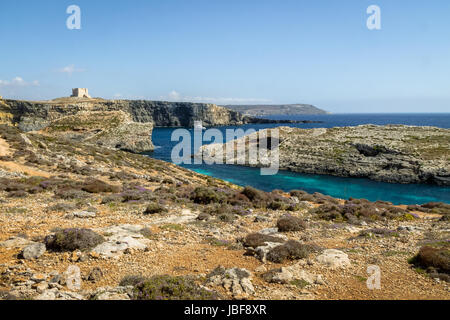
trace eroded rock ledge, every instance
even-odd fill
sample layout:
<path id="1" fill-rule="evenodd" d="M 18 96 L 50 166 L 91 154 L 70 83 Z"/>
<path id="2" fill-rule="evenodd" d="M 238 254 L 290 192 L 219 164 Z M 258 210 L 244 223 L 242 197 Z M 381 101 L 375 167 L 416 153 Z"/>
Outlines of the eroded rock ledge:
<path id="1" fill-rule="evenodd" d="M 397 125 L 380 126 L 370 125 L 340 128 L 303 129 L 280 127 L 279 161 L 281 169 L 304 173 L 325 174 L 346 177 L 362 177 L 392 183 L 428 183 L 446 186 L 450 185 L 450 130 L 431 127 L 421 127 Z M 248 166 L 248 147 L 258 143 L 257 134 L 249 135 L 250 144 L 246 145 L 245 162 Z M 213 156 L 216 145 L 203 146 L 204 157 Z M 233 148 L 235 140 L 224 145 Z M 241 163 L 235 158 L 235 163 Z"/>

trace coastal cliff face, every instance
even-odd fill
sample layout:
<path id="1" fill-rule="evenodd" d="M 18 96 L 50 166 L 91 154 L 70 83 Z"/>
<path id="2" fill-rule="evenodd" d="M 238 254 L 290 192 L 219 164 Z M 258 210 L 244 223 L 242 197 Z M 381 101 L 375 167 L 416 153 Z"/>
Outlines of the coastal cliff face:
<path id="1" fill-rule="evenodd" d="M 42 130 L 51 135 L 58 135 L 71 140 L 88 142 L 108 147 L 135 152 L 150 151 L 154 149 L 150 138 L 153 126 L 170 127 L 192 127 L 195 121 L 202 121 L 204 126 L 239 125 L 251 122 L 252 118 L 246 117 L 237 112 L 211 104 L 191 103 L 175 103 L 159 101 L 86 99 L 82 98 L 62 98 L 49 101 L 36 102 L 30 101 L 2 100 L 0 104 L 0 123 L 7 123 L 15 125 L 23 132 L 38 131 Z"/>
<path id="2" fill-rule="evenodd" d="M 121 111 L 130 115 L 132 121 L 140 123 L 153 123 L 154 126 L 163 127 L 192 127 L 195 121 L 201 120 L 205 126 L 231 125 L 238 125 L 251 122 L 251 118 L 244 116 L 238 112 L 211 104 L 178 102 L 176 103 L 160 101 L 132 100 L 114 100 L 92 99 L 65 98 L 48 101 L 39 102 L 10 100 L 4 100 L 4 102 L 0 107 L 0 113 L 5 115 L 10 114 L 9 118 L 24 131 L 33 131 L 40 130 L 46 127 L 53 121 L 62 117 L 74 115 L 80 112 L 106 112 Z"/>
<path id="3" fill-rule="evenodd" d="M 42 101 L 0 100 L 0 123 L 12 124 L 25 132 L 45 130 L 49 134 L 57 134 L 76 141 L 84 141 L 113 148 L 135 152 L 152 151 L 154 147 L 150 139 L 153 127 L 193 127 L 195 121 L 202 121 L 204 127 L 230 125 L 241 125 L 249 123 L 294 123 L 302 121 L 282 121 L 262 119 L 245 116 L 241 113 L 212 104 L 181 102 L 174 102 L 135 100 L 106 100 L 98 98 L 76 98 L 71 97 Z"/>
<path id="4" fill-rule="evenodd" d="M 364 125 L 364 126 L 324 129 L 303 129 L 283 127 L 279 128 L 279 163 L 280 169 L 304 173 L 325 174 L 346 177 L 360 177 L 392 183 L 428 183 L 446 186 L 450 185 L 450 130 L 431 127 L 420 127 L 393 125 L 386 126 Z M 250 144 L 246 145 L 246 159 L 239 160 L 248 164 L 248 149 L 250 145 L 258 143 L 257 134 L 249 135 Z M 215 152 L 216 145 L 203 146 L 203 155 L 207 157 Z M 231 141 L 224 146 L 232 149 L 236 141 Z M 238 159 L 234 159 L 235 163 L 240 163 Z"/>

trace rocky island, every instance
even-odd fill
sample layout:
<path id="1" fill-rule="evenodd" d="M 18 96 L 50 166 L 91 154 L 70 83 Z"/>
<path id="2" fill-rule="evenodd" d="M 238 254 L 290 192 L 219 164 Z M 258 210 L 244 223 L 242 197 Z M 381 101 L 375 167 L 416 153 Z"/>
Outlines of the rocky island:
<path id="1" fill-rule="evenodd" d="M 450 130 L 432 127 L 420 127 L 397 125 L 380 126 L 372 125 L 362 125 L 354 127 L 336 128 L 304 129 L 283 127 L 279 128 L 279 160 L 280 169 L 304 173 L 325 174 L 346 177 L 358 177 L 393 183 L 427 183 L 445 186 L 450 185 Z M 247 139 L 245 159 L 230 159 L 235 163 L 245 163 L 249 166 L 248 155 L 249 147 L 259 144 L 258 132 L 240 139 Z M 211 157 L 218 145 L 205 145 L 202 150 L 204 158 Z M 236 141 L 231 141 L 223 146 L 225 149 L 234 148 Z M 270 136 L 269 128 L 265 134 Z M 259 162 L 255 166 L 262 166 Z"/>

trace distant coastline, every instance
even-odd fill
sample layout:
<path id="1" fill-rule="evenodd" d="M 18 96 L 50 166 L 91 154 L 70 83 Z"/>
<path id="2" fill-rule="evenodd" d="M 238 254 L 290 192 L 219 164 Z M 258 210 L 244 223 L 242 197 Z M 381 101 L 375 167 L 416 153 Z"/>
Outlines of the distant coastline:
<path id="1" fill-rule="evenodd" d="M 284 115 L 320 115 L 331 114 L 324 110 L 318 108 L 312 105 L 306 104 L 281 104 L 279 105 L 225 105 L 224 107 L 241 113 L 248 116 L 252 116 L 257 117 L 283 114 Z"/>

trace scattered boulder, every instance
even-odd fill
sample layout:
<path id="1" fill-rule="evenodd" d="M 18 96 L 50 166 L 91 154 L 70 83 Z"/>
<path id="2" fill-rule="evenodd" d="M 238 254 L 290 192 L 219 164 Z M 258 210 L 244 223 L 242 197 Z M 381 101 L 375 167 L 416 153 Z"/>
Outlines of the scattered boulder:
<path id="1" fill-rule="evenodd" d="M 127 300 L 131 300 L 131 298 L 133 294 L 133 286 L 120 286 L 115 288 L 109 287 L 99 288 L 93 292 L 90 296 L 90 300 L 104 300 L 108 301 L 108 300 L 112 301 Z"/>
<path id="2" fill-rule="evenodd" d="M 227 269 L 223 266 L 219 266 L 207 275 L 207 285 L 221 285 L 225 289 L 233 294 L 233 295 L 240 296 L 244 294 L 248 295 L 252 295 L 256 292 L 251 281 L 252 279 L 252 273 L 245 269 L 235 268 Z"/>
<path id="3" fill-rule="evenodd" d="M 52 288 L 44 291 L 39 295 L 34 298 L 34 300 L 84 300 L 83 296 L 79 294 L 73 292 L 65 291 L 61 291 L 60 292 L 58 288 Z"/>
<path id="4" fill-rule="evenodd" d="M 0 247 L 9 248 L 23 248 L 28 245 L 33 243 L 33 242 L 22 237 L 14 237 L 7 240 L 0 242 Z"/>
<path id="5" fill-rule="evenodd" d="M 101 230 L 103 234 L 108 234 L 105 241 L 101 243 L 92 249 L 91 254 L 92 254 L 107 258 L 118 258 L 127 250 L 145 250 L 150 242 L 142 233 L 143 227 L 139 225 L 133 225 L 123 224 L 125 225 L 112 226 Z"/>
<path id="6" fill-rule="evenodd" d="M 41 243 L 33 243 L 35 244 L 31 244 L 24 248 L 20 255 L 23 259 L 29 260 L 36 259 L 43 255 L 46 251 L 46 247 L 45 244 Z"/>
<path id="7" fill-rule="evenodd" d="M 322 277 L 311 274 L 303 269 L 302 265 L 296 264 L 291 266 L 278 268 L 270 271 L 264 274 L 263 277 L 267 282 L 274 283 L 287 284 L 291 284 L 296 281 L 299 281 L 306 284 L 313 284 L 315 283 L 320 284 L 324 283 Z"/>
<path id="8" fill-rule="evenodd" d="M 66 218 L 94 218 L 96 217 L 96 213 L 95 212 L 87 211 L 77 211 L 70 214 L 66 215 Z"/>
<path id="9" fill-rule="evenodd" d="M 323 251 L 323 253 L 316 258 L 318 262 L 334 269 L 337 268 L 344 268 L 350 265 L 350 261 L 347 254 L 339 250 L 332 249 L 328 249 Z"/>

